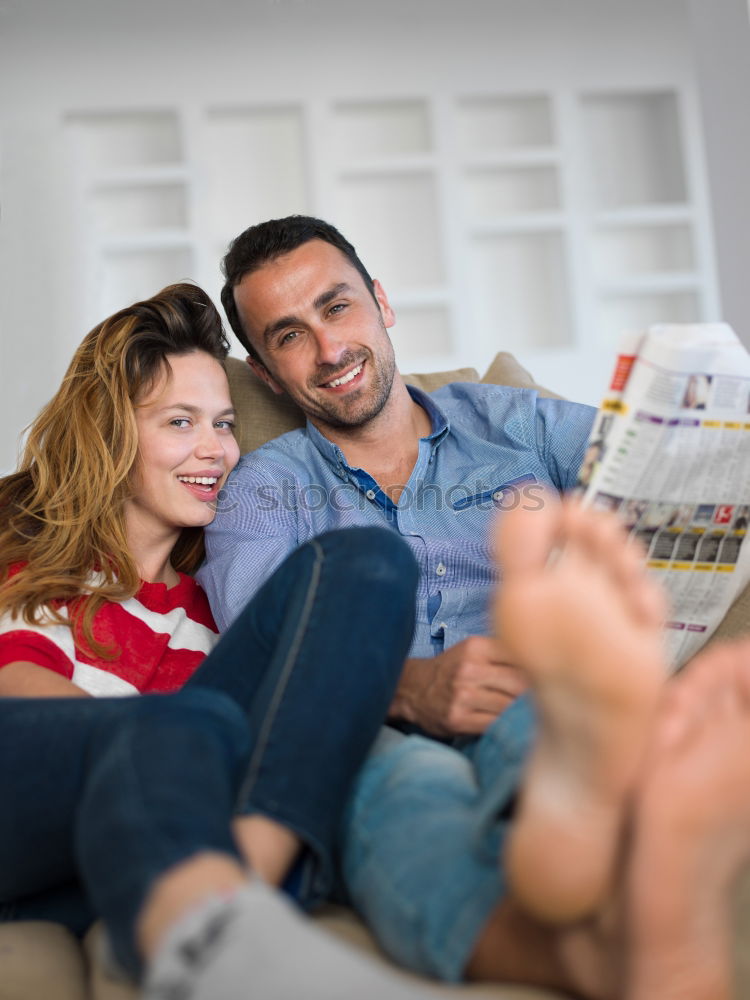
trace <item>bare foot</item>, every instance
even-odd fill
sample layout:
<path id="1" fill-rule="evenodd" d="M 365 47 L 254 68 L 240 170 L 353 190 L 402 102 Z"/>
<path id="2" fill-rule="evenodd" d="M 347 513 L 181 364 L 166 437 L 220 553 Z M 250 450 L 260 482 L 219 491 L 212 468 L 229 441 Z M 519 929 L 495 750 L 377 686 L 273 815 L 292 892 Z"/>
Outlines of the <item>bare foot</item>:
<path id="1" fill-rule="evenodd" d="M 626 916 L 630 952 L 627 1000 L 728 1000 L 733 994 L 731 952 L 731 890 L 740 871 L 750 863 L 750 642 L 746 641 L 710 648 L 689 665 L 671 685 L 644 768 L 642 784 L 636 801 L 634 833 L 626 880 Z"/>
<path id="2" fill-rule="evenodd" d="M 504 577 L 496 609 L 497 629 L 518 663 L 530 676 L 539 722 L 537 740 L 524 777 L 515 822 L 507 845 L 505 863 L 512 890 L 529 914 L 555 924 L 582 918 L 601 905 L 613 883 L 625 811 L 666 676 L 660 632 L 666 609 L 662 591 L 647 577 L 641 552 L 627 541 L 619 522 L 611 515 L 583 510 L 579 505 L 547 498 L 543 511 L 516 510 L 503 517 L 497 546 Z"/>

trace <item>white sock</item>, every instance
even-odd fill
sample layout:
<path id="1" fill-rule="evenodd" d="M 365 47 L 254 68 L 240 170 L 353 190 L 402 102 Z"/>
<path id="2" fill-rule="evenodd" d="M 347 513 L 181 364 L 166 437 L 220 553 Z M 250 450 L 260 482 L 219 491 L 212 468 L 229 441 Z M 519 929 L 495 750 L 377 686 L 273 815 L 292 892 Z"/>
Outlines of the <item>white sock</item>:
<path id="1" fill-rule="evenodd" d="M 317 927 L 278 891 L 255 879 L 229 898 L 213 897 L 172 926 L 145 977 L 143 1000 L 354 1000 L 434 1000 L 435 992 L 426 983 L 412 982 Z"/>

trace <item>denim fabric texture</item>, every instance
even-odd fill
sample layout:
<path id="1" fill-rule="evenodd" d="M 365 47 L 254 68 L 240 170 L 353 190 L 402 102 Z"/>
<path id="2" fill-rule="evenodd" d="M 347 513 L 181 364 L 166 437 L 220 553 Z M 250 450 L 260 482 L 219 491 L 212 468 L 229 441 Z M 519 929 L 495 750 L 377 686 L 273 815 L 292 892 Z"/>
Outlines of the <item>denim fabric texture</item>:
<path id="1" fill-rule="evenodd" d="M 511 820 L 516 791 L 535 729 L 533 709 L 528 696 L 517 699 L 479 738 L 466 745 L 463 751 L 417 735 L 406 735 L 384 727 L 358 777 L 342 824 L 342 868 L 350 898 L 390 957 L 413 971 L 448 981 L 460 981 L 475 944 L 492 910 L 507 892 L 500 858 Z"/>
<path id="2" fill-rule="evenodd" d="M 178 862 L 205 848 L 237 854 L 228 829 L 232 814 L 258 811 L 292 827 L 305 843 L 304 876 L 298 879 L 300 902 L 308 906 L 325 897 L 332 882 L 332 854 L 342 811 L 354 777 L 387 712 L 413 632 L 416 565 L 406 546 L 391 531 L 363 529 L 351 533 L 332 532 L 298 549 L 263 588 L 180 693 L 116 699 L 0 699 L 0 787 L 6 807 L 0 813 L 0 909 L 4 919 L 49 919 L 64 922 L 80 933 L 95 912 L 105 917 L 118 961 L 133 974 L 140 968 L 132 936 L 133 922 L 154 879 Z M 75 888 L 79 877 L 86 891 Z"/>

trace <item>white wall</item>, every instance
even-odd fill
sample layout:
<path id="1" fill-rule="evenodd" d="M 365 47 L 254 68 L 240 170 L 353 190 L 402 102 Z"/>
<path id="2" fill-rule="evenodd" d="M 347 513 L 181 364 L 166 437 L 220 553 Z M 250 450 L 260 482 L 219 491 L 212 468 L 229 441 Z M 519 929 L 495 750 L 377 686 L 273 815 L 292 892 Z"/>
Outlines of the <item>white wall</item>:
<path id="1" fill-rule="evenodd" d="M 462 80 L 467 91 L 558 87 L 563 79 L 584 87 L 632 85 L 634 77 L 648 87 L 679 79 L 691 85 L 695 77 L 688 0 L 459 0 L 381 0 L 373 4 L 359 0 L 170 0 L 70 0 L 54 5 L 45 0 L 7 0 L 0 4 L 0 260 L 0 471 L 13 465 L 15 437 L 55 387 L 73 346 L 80 338 L 81 232 L 66 196 L 68 184 L 60 118 L 64 110 L 149 106 L 157 102 L 299 99 L 300 95 L 363 97 L 444 92 L 447 81 Z M 736 0 L 713 0 L 710 9 Z"/>
<path id="2" fill-rule="evenodd" d="M 750 93 L 750 5 L 741 0 L 691 0 L 690 10 L 697 81 L 703 116 L 707 166 L 713 213 L 715 245 L 724 318 L 733 325 L 739 335 L 750 348 L 750 296 L 748 292 L 748 263 L 750 256 L 750 116 L 748 109 Z"/>

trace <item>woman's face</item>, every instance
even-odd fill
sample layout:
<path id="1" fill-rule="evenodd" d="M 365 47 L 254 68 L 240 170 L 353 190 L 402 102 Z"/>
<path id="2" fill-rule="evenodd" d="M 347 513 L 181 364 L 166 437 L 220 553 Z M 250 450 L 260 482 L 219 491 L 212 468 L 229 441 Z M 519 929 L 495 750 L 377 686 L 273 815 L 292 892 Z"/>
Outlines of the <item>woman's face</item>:
<path id="1" fill-rule="evenodd" d="M 183 527 L 208 525 L 215 517 L 217 496 L 239 457 L 239 448 L 233 434 L 235 415 L 224 370 L 219 362 L 204 352 L 198 351 L 189 354 L 168 356 L 168 363 L 150 388 L 137 403 L 135 411 L 138 430 L 139 456 L 133 477 L 133 494 L 126 504 L 126 523 L 129 535 L 137 532 L 140 538 L 153 536 L 155 541 L 171 534 L 176 539 Z"/>

